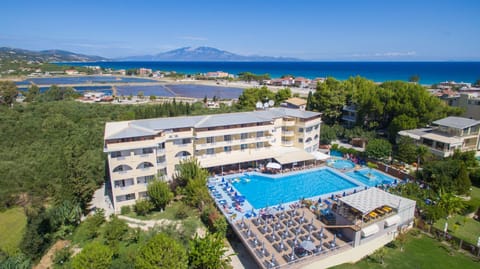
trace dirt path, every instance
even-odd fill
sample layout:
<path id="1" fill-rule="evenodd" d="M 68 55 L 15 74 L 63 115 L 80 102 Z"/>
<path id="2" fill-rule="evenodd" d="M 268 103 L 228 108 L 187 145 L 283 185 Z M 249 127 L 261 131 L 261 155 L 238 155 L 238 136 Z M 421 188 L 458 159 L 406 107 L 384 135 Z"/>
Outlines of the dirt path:
<path id="1" fill-rule="evenodd" d="M 64 248 L 70 244 L 70 241 L 66 240 L 59 240 L 54 244 L 42 258 L 38 264 L 32 267 L 34 269 L 46 269 L 53 268 L 53 266 L 52 266 L 55 253 L 59 250 L 63 248 Z"/>

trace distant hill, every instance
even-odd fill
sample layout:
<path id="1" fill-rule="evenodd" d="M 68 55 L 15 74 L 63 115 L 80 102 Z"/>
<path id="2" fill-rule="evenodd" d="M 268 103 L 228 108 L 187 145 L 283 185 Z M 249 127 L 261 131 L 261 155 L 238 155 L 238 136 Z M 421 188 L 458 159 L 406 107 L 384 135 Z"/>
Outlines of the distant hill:
<path id="1" fill-rule="evenodd" d="M 75 53 L 67 51 L 61 50 L 52 50 L 34 51 L 15 48 L 4 47 L 0 47 L 0 60 L 14 61 L 15 60 L 33 61 L 42 62 L 78 62 L 101 61 L 107 60 L 108 59 L 98 56 L 93 56 Z"/>
<path id="2" fill-rule="evenodd" d="M 153 55 L 147 55 L 127 57 L 116 59 L 118 61 L 300 61 L 299 59 L 282 57 L 275 57 L 251 55 L 247 56 L 235 54 L 230 52 L 210 47 L 198 47 L 196 48 L 190 47 L 181 48 Z"/>

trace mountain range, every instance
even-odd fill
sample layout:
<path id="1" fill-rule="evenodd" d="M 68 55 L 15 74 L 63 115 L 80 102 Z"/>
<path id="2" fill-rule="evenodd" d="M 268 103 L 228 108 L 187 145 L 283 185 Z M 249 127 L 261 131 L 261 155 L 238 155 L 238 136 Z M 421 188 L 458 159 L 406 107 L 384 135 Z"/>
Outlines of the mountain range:
<path id="1" fill-rule="evenodd" d="M 185 47 L 165 52 L 152 55 L 145 55 L 124 57 L 112 59 L 96 56 L 86 55 L 63 50 L 48 50 L 36 51 L 6 47 L 0 47 L 0 60 L 5 60 L 9 61 L 18 60 L 45 62 L 84 62 L 107 61 L 212 61 L 246 61 L 244 62 L 253 61 L 300 61 L 299 59 L 284 57 L 276 57 L 252 55 L 244 56 L 215 48 L 202 46 L 197 48 L 189 47 Z"/>
<path id="2" fill-rule="evenodd" d="M 98 56 L 93 56 L 75 53 L 67 51 L 61 50 L 49 50 L 35 51 L 15 48 L 5 47 L 0 47 L 0 59 L 8 61 L 19 60 L 29 61 L 46 62 L 79 62 L 102 61 L 107 60 L 106 58 Z"/>
<path id="3" fill-rule="evenodd" d="M 204 47 L 185 47 L 161 53 L 153 55 L 147 55 L 127 57 L 116 59 L 114 60 L 123 61 L 299 61 L 299 59 L 283 57 L 275 57 L 252 55 L 244 56 L 215 48 L 202 46 Z"/>

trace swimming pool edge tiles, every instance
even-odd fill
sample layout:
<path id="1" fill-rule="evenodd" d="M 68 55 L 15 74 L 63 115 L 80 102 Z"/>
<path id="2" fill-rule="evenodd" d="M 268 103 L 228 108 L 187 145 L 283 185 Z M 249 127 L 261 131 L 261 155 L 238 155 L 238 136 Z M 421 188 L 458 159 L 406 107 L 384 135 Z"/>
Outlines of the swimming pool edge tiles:
<path id="1" fill-rule="evenodd" d="M 315 168 L 279 174 L 265 174 L 258 172 L 254 172 L 240 173 L 224 176 L 223 177 L 217 176 L 209 179 L 209 183 L 216 186 L 225 184 L 221 181 L 228 182 L 228 186 L 232 187 L 232 188 L 237 195 L 242 195 L 246 196 L 244 205 L 242 208 L 243 213 L 233 210 L 240 216 L 252 211 L 258 211 L 262 209 L 279 207 L 281 205 L 288 209 L 290 205 L 298 203 L 300 199 L 296 199 L 286 202 L 281 201 L 278 203 L 269 204 L 263 207 L 256 207 L 251 204 L 248 196 L 243 193 L 233 184 L 232 184 L 235 179 L 241 180 L 242 177 L 255 175 L 263 178 L 273 180 L 285 177 L 310 173 L 323 170 L 336 176 L 356 186 L 337 190 L 331 192 L 307 197 L 298 197 L 314 201 L 318 201 L 319 198 L 326 199 L 330 198 L 332 195 L 341 195 L 344 193 L 352 194 L 350 193 L 363 190 L 365 187 L 369 188 L 371 187 L 333 168 L 323 166 Z M 217 199 L 210 193 L 215 200 L 220 209 L 224 212 L 225 216 L 232 215 L 234 214 L 228 214 L 226 210 L 224 210 L 223 205 L 219 204 L 219 201 L 225 199 Z M 224 195 L 230 197 L 227 192 L 223 192 Z"/>

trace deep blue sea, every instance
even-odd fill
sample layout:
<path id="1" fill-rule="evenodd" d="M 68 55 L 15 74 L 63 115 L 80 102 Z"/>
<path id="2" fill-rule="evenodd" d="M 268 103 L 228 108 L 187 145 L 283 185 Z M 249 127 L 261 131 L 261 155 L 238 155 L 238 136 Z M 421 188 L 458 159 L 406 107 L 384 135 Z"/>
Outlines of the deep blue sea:
<path id="1" fill-rule="evenodd" d="M 402 80 L 406 81 L 413 75 L 419 75 L 421 84 L 433 84 L 444 81 L 473 82 L 480 78 L 480 62 L 90 62 L 88 63 L 62 63 L 66 65 L 76 65 L 80 66 L 95 65 L 107 68 L 122 69 L 140 68 L 141 67 L 164 71 L 175 71 L 181 73 L 191 74 L 202 73 L 213 71 L 224 71 L 233 74 L 237 74 L 243 72 L 251 72 L 257 74 L 261 74 L 268 73 L 274 78 L 289 74 L 296 76 L 301 76 L 309 78 L 333 76 L 341 81 L 357 75 L 379 82 L 394 80 Z"/>

